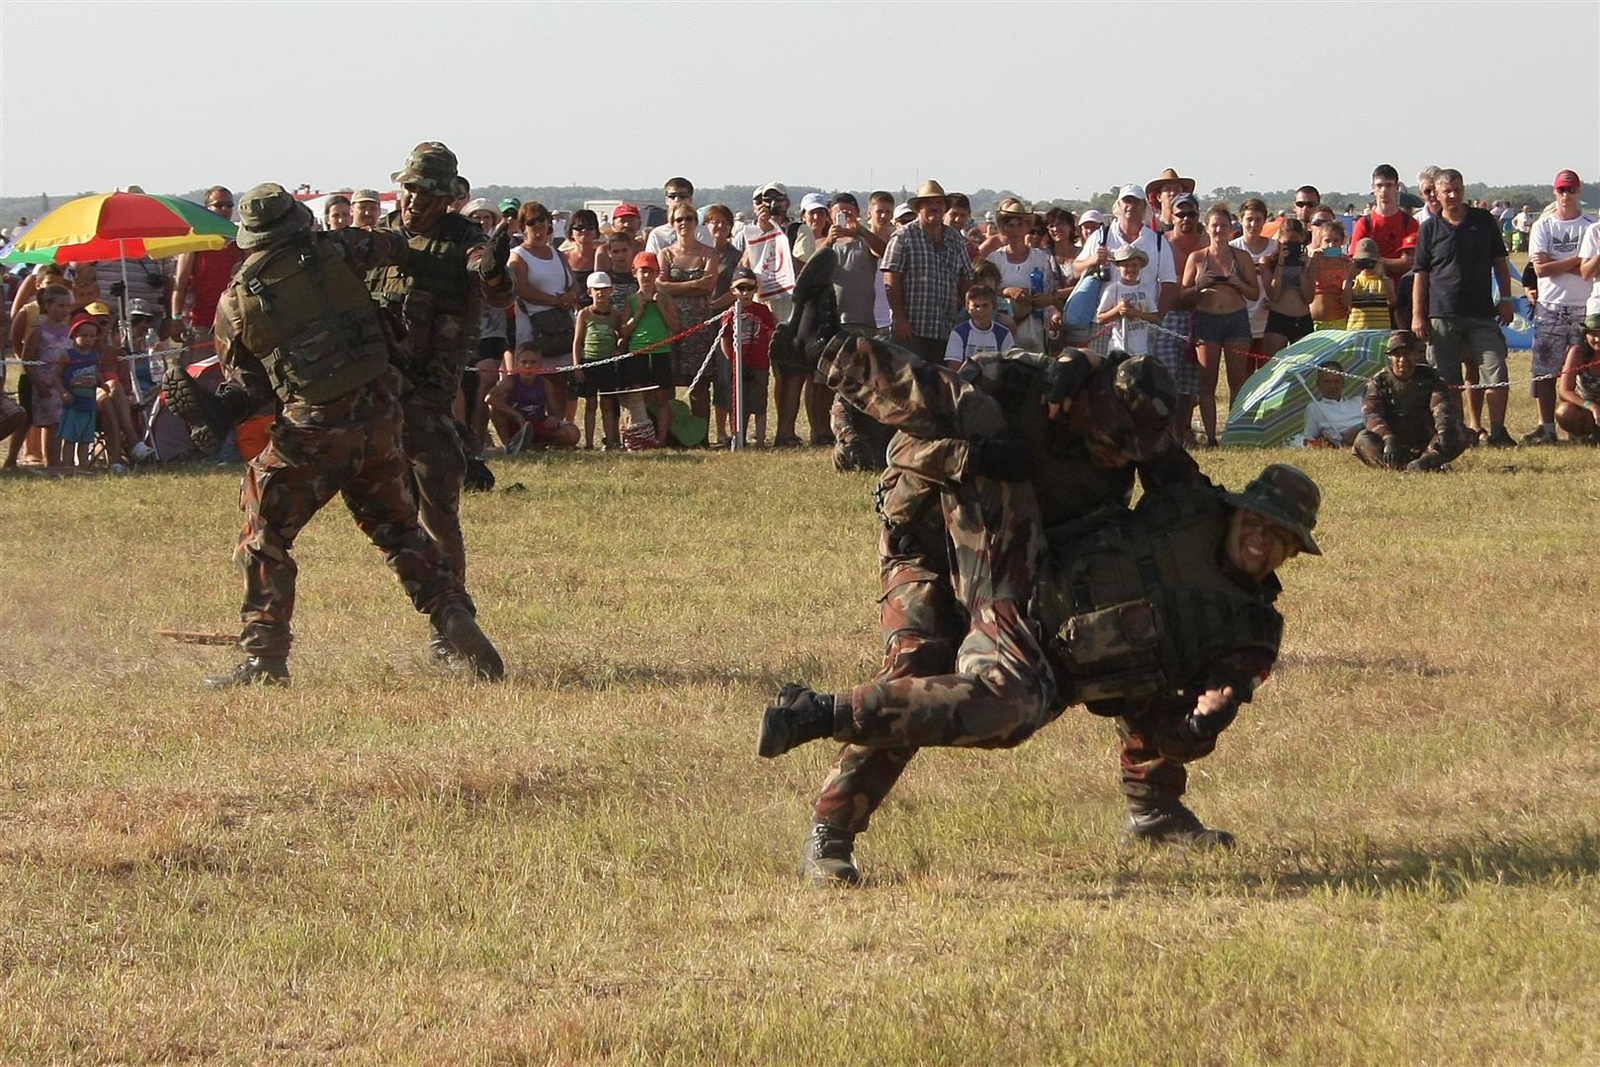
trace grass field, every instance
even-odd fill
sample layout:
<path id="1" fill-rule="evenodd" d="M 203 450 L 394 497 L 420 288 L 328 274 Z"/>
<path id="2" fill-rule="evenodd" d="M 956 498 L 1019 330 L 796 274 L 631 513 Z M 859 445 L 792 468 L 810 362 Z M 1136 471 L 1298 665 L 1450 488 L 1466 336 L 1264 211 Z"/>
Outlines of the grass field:
<path id="1" fill-rule="evenodd" d="M 241 588 L 227 561 L 237 523 L 235 471 L 192 470 L 115 479 L 0 479 L 0 1062 L 575 1063 L 1594 1063 L 1600 1049 L 1600 732 L 1596 726 L 1594 533 L 1600 452 L 1568 447 L 1467 454 L 1451 476 L 1380 476 L 1337 454 L 1293 456 L 1324 486 L 1323 556 L 1286 567 L 1287 648 L 1275 676 L 1192 776 L 1191 804 L 1242 842 L 1224 857 L 1119 850 L 1113 731 L 1077 709 L 1014 752 L 923 754 L 857 849 L 871 882 L 858 891 L 807 891 L 794 864 L 831 748 L 814 744 L 770 764 L 754 756 L 759 708 L 784 679 L 840 688 L 876 669 L 874 530 L 866 477 L 833 475 L 822 452 L 518 458 L 496 462 L 502 490 L 465 503 L 472 587 L 511 668 L 508 683 L 490 688 L 431 673 L 422 660 L 425 626 L 337 504 L 303 534 L 294 688 L 217 696 L 198 689 L 200 675 L 232 664 L 232 651 L 169 644 L 154 629 L 232 630 Z M 1280 453 L 1206 452 L 1206 472 L 1235 487 Z M 1517 396 L 1511 428 L 1530 429 L 1529 401 Z"/>

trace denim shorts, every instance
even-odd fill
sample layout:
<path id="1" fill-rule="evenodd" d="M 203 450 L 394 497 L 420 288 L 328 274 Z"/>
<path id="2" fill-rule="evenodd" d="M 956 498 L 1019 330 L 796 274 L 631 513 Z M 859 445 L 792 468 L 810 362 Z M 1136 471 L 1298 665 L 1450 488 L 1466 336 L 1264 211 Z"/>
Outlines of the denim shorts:
<path id="1" fill-rule="evenodd" d="M 1253 339 L 1247 308 L 1241 308 L 1233 312 L 1220 314 L 1198 311 L 1194 312 L 1194 336 L 1196 343 L 1219 345 L 1235 342 L 1246 345 Z"/>

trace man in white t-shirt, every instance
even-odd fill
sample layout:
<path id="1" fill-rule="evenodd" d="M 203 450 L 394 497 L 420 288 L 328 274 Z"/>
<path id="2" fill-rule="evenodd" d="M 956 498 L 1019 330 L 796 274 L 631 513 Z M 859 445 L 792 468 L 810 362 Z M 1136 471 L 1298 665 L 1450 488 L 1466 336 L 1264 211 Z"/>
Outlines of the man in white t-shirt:
<path id="1" fill-rule="evenodd" d="M 1350 448 L 1363 426 L 1363 389 L 1348 397 L 1343 395 L 1346 382 L 1342 363 L 1330 359 L 1319 368 L 1316 377 L 1316 390 L 1306 410 L 1305 430 L 1299 439 L 1306 447 L 1323 448 Z"/>
<path id="2" fill-rule="evenodd" d="M 1145 192 L 1142 186 L 1131 184 L 1122 187 L 1114 211 L 1115 217 L 1112 223 L 1091 234 L 1074 266 L 1079 277 L 1093 268 L 1111 263 L 1111 254 L 1125 244 L 1132 244 L 1144 251 L 1159 286 L 1159 310 L 1165 312 L 1177 306 L 1179 279 L 1170 243 L 1144 224 L 1147 207 Z"/>
<path id="3" fill-rule="evenodd" d="M 675 208 L 687 207 L 693 209 L 694 186 L 687 178 L 673 177 L 664 184 L 664 198 L 669 219 Z M 654 254 L 676 243 L 677 237 L 669 221 L 652 229 L 646 240 L 645 250 Z M 708 228 L 702 222 L 696 229 L 697 239 L 706 246 L 714 246 L 715 242 Z"/>
<path id="4" fill-rule="evenodd" d="M 1534 341 L 1532 347 L 1533 373 L 1532 394 L 1538 403 L 1540 426 L 1522 438 L 1522 444 L 1552 444 L 1558 441 L 1555 420 L 1557 380 L 1571 348 L 1584 344 L 1582 321 L 1593 285 L 1581 275 L 1582 258 L 1580 252 L 1585 234 L 1597 221 L 1581 210 L 1581 182 L 1575 170 L 1562 169 L 1553 180 L 1557 209 L 1534 222 L 1529 239 L 1530 260 L 1538 280 L 1537 303 L 1533 316 Z"/>

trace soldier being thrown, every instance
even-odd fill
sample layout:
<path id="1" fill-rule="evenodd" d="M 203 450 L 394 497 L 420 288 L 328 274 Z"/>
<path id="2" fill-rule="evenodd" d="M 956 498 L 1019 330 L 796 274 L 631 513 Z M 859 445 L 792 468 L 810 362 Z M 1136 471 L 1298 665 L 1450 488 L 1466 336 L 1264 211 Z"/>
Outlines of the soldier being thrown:
<path id="1" fill-rule="evenodd" d="M 178 367 L 167 378 L 168 397 L 203 447 L 212 446 L 235 424 L 274 395 L 281 406 L 267 446 L 249 465 L 240 497 L 246 519 L 235 555 L 246 575 L 240 647 L 248 657 L 229 674 L 206 680 L 213 689 L 258 683 L 287 684 L 297 568 L 289 552 L 299 531 L 334 495 L 342 495 L 357 524 L 378 547 L 415 605 L 484 679 L 502 677 L 503 661 L 476 623 L 474 606 L 455 570 L 420 527 L 401 441 L 400 376 L 390 365 L 392 344 L 360 276 L 364 270 L 405 261 L 411 250 L 399 234 L 350 228 L 333 233 L 313 232 L 311 212 L 274 182 L 254 187 L 240 199 L 239 247 L 248 254 L 217 307 L 216 346 L 229 378 L 215 399 L 197 388 Z"/>
<path id="2" fill-rule="evenodd" d="M 1353 451 L 1363 462 L 1374 467 L 1412 471 L 1440 471 L 1463 451 L 1467 442 L 1447 386 L 1431 366 L 1418 364 L 1425 346 L 1410 330 L 1391 332 L 1386 346 L 1390 365 L 1367 383 L 1362 406 L 1364 427 L 1354 440 Z"/>

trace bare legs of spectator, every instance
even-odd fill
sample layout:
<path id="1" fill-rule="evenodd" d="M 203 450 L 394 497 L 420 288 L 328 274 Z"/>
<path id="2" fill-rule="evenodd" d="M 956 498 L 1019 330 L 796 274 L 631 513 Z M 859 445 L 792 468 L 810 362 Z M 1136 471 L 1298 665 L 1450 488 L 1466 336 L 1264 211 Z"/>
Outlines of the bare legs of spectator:
<path id="1" fill-rule="evenodd" d="M 490 421 L 490 411 L 487 401 L 487 396 L 489 392 L 499 380 L 501 372 L 501 359 L 485 359 L 477 361 L 475 391 L 470 424 L 479 441 L 486 444 L 488 439 L 487 432 Z M 502 445 L 509 439 L 502 435 L 501 441 Z M 499 424 L 497 420 L 495 424 L 498 432 Z"/>
<path id="2" fill-rule="evenodd" d="M 1600 444 L 1600 439 L 1596 439 L 1596 432 L 1600 427 L 1593 412 L 1587 408 L 1564 401 L 1555 406 L 1554 419 L 1559 428 L 1578 440 L 1593 444 Z"/>
<path id="3" fill-rule="evenodd" d="M 1224 346 L 1224 364 L 1229 393 L 1229 409 L 1230 413 L 1252 372 L 1253 366 L 1250 345 L 1245 343 L 1233 343 Z"/>
<path id="4" fill-rule="evenodd" d="M 576 411 L 575 399 L 571 398 L 569 386 L 570 373 L 541 375 L 546 393 L 546 411 L 566 421 L 572 421 Z"/>
<path id="5" fill-rule="evenodd" d="M 809 377 L 804 381 L 804 393 L 809 429 L 809 440 L 812 445 L 831 447 L 834 443 L 834 436 L 831 430 L 831 410 L 835 391 Z"/>
<path id="6" fill-rule="evenodd" d="M 655 417 L 657 442 L 663 446 L 667 445 L 671 422 L 671 414 L 670 403 L 675 394 L 675 389 L 656 389 L 653 395 L 656 412 Z"/>
<path id="7" fill-rule="evenodd" d="M 102 385 L 97 405 L 100 427 L 105 436 L 108 461 L 133 464 L 132 447 L 137 438 L 132 410 L 127 393 L 117 380 Z"/>
<path id="8" fill-rule="evenodd" d="M 805 379 L 803 372 L 780 369 L 774 365 L 775 383 L 776 428 L 773 445 L 794 445 L 799 443 L 796 427 Z"/>
<path id="9" fill-rule="evenodd" d="M 17 457 L 27 433 L 29 421 L 25 411 L 17 410 L 9 417 L 0 422 L 0 440 L 8 440 L 8 450 L 4 465 L 8 469 L 16 467 Z"/>

